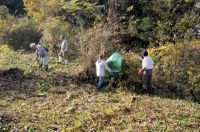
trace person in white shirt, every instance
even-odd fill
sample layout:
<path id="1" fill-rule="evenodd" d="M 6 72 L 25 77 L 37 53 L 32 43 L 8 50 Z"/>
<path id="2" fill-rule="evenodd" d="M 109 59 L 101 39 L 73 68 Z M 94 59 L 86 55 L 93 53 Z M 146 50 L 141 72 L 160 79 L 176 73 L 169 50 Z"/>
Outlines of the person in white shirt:
<path id="1" fill-rule="evenodd" d="M 30 48 L 34 49 L 35 51 L 36 49 L 36 55 L 35 60 L 37 60 L 39 64 L 39 68 L 42 68 L 44 65 L 45 70 L 48 70 L 48 53 L 47 49 L 43 46 L 38 44 L 37 46 L 35 43 L 31 43 L 30 46 Z"/>
<path id="2" fill-rule="evenodd" d="M 60 38 L 62 41 L 61 48 L 60 46 L 59 60 L 60 63 L 64 61 L 64 63 L 67 63 L 67 54 L 68 46 L 68 42 L 62 34 L 60 37 Z"/>
<path id="3" fill-rule="evenodd" d="M 144 52 L 143 53 L 143 57 L 144 57 L 142 61 L 143 78 L 143 86 L 144 90 L 151 91 L 153 91 L 154 90 L 152 86 L 152 77 L 153 65 L 154 63 L 151 57 L 149 55 L 148 57 L 148 52 L 146 51 Z"/>
<path id="4" fill-rule="evenodd" d="M 106 70 L 111 73 L 111 70 L 103 59 L 103 55 L 99 55 L 99 57 L 95 64 L 96 66 L 96 72 L 97 76 L 99 79 L 99 81 L 97 87 L 97 92 L 102 90 L 102 89 L 104 85 L 104 80 L 105 72 Z"/>

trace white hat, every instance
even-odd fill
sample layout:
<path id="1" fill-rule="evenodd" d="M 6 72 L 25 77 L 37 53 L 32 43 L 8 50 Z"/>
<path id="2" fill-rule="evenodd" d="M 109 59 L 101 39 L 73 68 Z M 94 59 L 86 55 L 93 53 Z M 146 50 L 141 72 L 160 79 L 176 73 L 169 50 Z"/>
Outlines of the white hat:
<path id="1" fill-rule="evenodd" d="M 35 43 L 31 43 L 30 45 L 30 49 L 31 48 L 36 45 Z"/>

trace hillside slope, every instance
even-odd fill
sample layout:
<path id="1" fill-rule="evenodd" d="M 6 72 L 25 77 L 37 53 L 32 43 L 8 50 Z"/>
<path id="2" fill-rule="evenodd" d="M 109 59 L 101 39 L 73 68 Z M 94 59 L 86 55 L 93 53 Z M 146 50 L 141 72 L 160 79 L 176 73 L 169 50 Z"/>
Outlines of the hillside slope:
<path id="1" fill-rule="evenodd" d="M 0 77 L 0 130 L 33 131 L 98 131 L 137 131 L 199 131 L 200 123 L 200 105 L 190 101 L 181 99 L 169 91 L 165 91 L 165 93 L 160 89 L 156 95 L 143 94 L 139 94 L 129 88 L 119 88 L 115 91 L 111 91 L 106 86 L 106 90 L 98 94 L 95 91 L 95 85 L 86 80 L 77 80 L 78 74 L 80 72 L 81 66 L 78 61 L 71 61 L 65 66 L 56 63 L 54 58 L 51 59 L 50 68 L 50 72 L 40 71 L 36 70 L 38 65 L 31 61 L 31 55 L 23 54 L 19 52 L 14 52 L 10 50 L 5 46 L 1 46 L 0 51 L 0 70 L 1 68 Z M 169 94 L 173 96 L 162 96 L 162 95 Z"/>

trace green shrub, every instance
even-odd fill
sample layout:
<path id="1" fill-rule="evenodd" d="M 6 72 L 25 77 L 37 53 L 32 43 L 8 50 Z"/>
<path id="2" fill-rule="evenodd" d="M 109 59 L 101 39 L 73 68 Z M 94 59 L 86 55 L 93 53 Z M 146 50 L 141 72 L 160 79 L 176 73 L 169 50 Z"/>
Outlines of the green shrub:
<path id="1" fill-rule="evenodd" d="M 199 40 L 196 41 L 194 41 L 190 44 L 186 44 L 184 45 L 180 43 L 175 45 L 171 44 L 166 45 L 156 49 L 149 49 L 150 53 L 154 60 L 155 64 L 154 77 L 154 81 L 155 81 L 164 86 L 170 87 L 171 86 L 177 88 L 177 90 L 179 90 L 184 94 L 182 95 L 188 96 L 192 94 L 194 94 L 199 97 L 200 89 L 200 65 L 199 56 L 200 58 Z"/>
<path id="2" fill-rule="evenodd" d="M 122 80 L 124 81 L 125 86 L 129 86 L 128 87 L 132 86 L 136 88 L 141 88 L 142 78 L 138 76 L 138 72 L 137 72 L 140 67 L 141 69 L 141 63 L 142 63 L 140 59 L 140 56 L 137 54 L 133 52 L 122 52 L 123 60 L 122 66 L 121 79 Z M 138 86 L 139 84 L 140 86 Z"/>
<path id="3" fill-rule="evenodd" d="M 7 7 L 5 6 L 0 6 L 0 33 L 1 31 L 0 36 L 0 43 L 4 43 L 3 38 L 3 37 L 7 32 L 10 28 L 10 26 L 13 21 L 14 17 L 12 17 L 9 13 L 9 11 Z"/>
<path id="4" fill-rule="evenodd" d="M 13 23 L 11 25 L 7 25 L 10 26 L 9 30 L 3 35 L 3 39 L 4 43 L 7 43 L 11 49 L 12 48 L 14 50 L 29 50 L 30 48 L 29 46 L 31 42 L 39 42 L 40 39 L 42 35 L 41 32 L 37 26 L 37 24 L 31 20 L 27 18 L 21 18 L 19 19 L 15 18 L 14 20 L 13 18 Z"/>

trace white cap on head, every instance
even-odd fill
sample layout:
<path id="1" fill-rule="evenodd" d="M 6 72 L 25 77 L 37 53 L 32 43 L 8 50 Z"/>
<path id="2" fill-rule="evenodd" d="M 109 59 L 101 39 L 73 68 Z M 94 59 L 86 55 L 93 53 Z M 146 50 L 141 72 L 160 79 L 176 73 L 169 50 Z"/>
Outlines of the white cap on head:
<path id="1" fill-rule="evenodd" d="M 30 49 L 31 48 L 36 45 L 35 43 L 31 43 L 30 45 Z"/>

